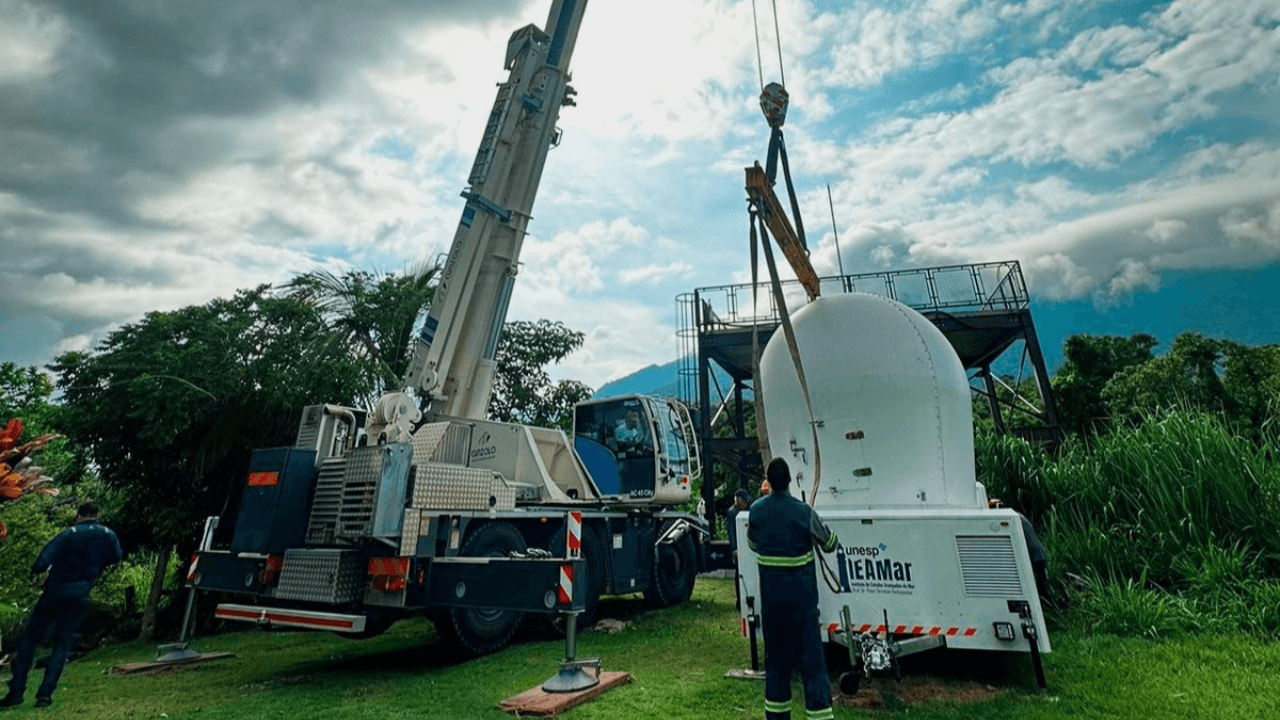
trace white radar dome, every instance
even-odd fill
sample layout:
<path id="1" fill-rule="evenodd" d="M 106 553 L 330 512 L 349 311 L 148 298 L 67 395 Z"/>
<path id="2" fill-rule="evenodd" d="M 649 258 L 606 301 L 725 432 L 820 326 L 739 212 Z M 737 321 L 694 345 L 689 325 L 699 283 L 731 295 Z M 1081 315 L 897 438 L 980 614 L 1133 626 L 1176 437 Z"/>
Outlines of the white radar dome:
<path id="1" fill-rule="evenodd" d="M 850 293 L 817 298 L 791 317 L 810 396 L 820 452 L 820 484 L 814 506 L 818 509 L 933 507 L 973 508 L 980 502 L 974 467 L 971 391 L 965 370 L 947 338 L 928 320 L 904 304 L 876 295 Z M 776 329 L 762 354 L 760 385 L 771 455 L 786 459 L 792 471 L 792 495 L 812 495 L 815 466 L 813 431 L 784 331 Z"/>

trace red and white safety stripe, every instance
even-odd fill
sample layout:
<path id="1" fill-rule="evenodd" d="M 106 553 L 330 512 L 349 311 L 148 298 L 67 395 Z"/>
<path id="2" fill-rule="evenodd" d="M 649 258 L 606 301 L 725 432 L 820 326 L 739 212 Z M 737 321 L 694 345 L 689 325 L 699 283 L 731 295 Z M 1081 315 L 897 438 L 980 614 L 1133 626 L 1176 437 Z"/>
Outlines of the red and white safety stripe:
<path id="1" fill-rule="evenodd" d="M 570 512 L 569 515 L 567 533 L 567 557 L 571 559 L 576 559 L 581 555 L 582 512 Z"/>
<path id="2" fill-rule="evenodd" d="M 580 558 L 581 554 L 582 513 L 577 511 L 568 513 L 566 533 L 566 559 L 573 560 Z M 563 604 L 571 604 L 573 596 L 573 567 L 571 563 L 563 563 L 560 569 L 560 580 L 557 594 L 559 602 Z"/>
<path id="3" fill-rule="evenodd" d="M 560 571 L 560 583 L 557 591 L 558 601 L 562 604 L 571 604 L 573 595 L 573 569 L 571 564 L 562 564 Z"/>
<path id="4" fill-rule="evenodd" d="M 197 572 L 199 558 L 199 554 L 193 554 L 191 562 L 188 569 L 187 578 L 187 583 L 194 583 Z"/>
<path id="5" fill-rule="evenodd" d="M 977 628 L 933 625 L 910 625 L 900 624 L 893 627 L 892 633 L 896 635 L 926 635 L 936 636 L 941 635 L 970 637 L 977 634 Z M 884 633 L 886 629 L 885 624 L 875 625 L 865 623 L 853 626 L 854 631 L 860 633 L 870 632 L 879 633 Z M 841 632 L 841 626 L 837 623 L 829 623 L 828 628 L 829 633 L 834 634 Z"/>

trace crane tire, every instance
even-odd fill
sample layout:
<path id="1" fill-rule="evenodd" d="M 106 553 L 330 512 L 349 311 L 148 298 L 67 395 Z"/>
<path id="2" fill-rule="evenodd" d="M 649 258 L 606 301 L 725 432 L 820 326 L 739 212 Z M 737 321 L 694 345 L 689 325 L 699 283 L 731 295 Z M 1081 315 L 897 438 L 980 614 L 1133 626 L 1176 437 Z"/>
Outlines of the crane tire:
<path id="1" fill-rule="evenodd" d="M 646 601 L 658 607 L 666 607 L 679 604 L 689 599 L 695 585 L 697 569 L 696 547 L 691 533 L 687 533 L 678 540 L 665 545 L 659 544 L 655 548 L 649 588 L 644 593 Z M 666 529 L 668 522 L 660 528 L 659 535 Z"/>
<path id="2" fill-rule="evenodd" d="M 524 613 L 519 611 L 472 607 L 449 607 L 434 615 L 436 627 L 442 638 L 466 654 L 477 656 L 495 652 L 508 644 L 523 619 Z M 525 541 L 518 529 L 509 523 L 501 521 L 487 521 L 470 531 L 460 551 L 462 557 L 505 557 L 512 552 L 522 552 L 527 549 Z"/>

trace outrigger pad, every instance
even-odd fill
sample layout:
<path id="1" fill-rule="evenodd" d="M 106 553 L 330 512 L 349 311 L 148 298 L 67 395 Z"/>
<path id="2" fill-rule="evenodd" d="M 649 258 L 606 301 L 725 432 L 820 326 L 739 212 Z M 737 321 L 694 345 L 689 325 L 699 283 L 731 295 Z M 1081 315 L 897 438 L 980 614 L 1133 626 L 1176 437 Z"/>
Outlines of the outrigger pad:
<path id="1" fill-rule="evenodd" d="M 590 689 L 568 693 L 547 693 L 539 686 L 499 703 L 499 708 L 518 717 L 525 716 L 551 717 L 588 701 L 608 690 L 631 681 L 630 673 L 605 671 L 600 674 L 599 683 Z"/>

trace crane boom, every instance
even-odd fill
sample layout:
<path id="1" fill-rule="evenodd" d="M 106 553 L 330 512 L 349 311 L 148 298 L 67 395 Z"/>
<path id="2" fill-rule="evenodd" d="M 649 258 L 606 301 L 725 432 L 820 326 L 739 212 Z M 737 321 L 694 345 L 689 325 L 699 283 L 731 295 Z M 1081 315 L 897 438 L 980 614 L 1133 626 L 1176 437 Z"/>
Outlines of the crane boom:
<path id="1" fill-rule="evenodd" d="M 482 420 L 489 400 L 496 365 L 495 358 L 518 266 L 518 258 L 549 148 L 559 139 L 556 123 L 561 105 L 573 105 L 568 68 L 587 0 L 554 0 L 545 31 L 531 24 L 515 32 L 509 40 L 505 64 L 510 78 L 500 86 L 463 195 L 466 201 L 436 292 L 417 340 L 405 383 L 431 404 L 431 414 Z"/>

